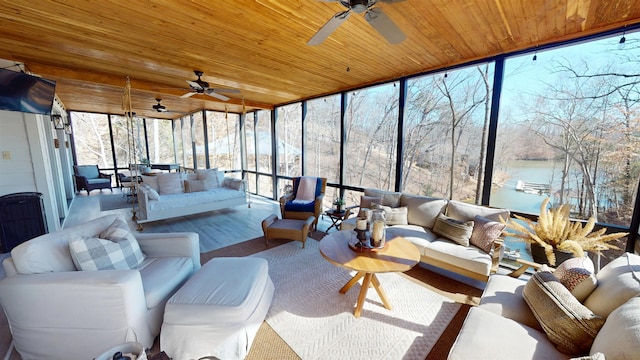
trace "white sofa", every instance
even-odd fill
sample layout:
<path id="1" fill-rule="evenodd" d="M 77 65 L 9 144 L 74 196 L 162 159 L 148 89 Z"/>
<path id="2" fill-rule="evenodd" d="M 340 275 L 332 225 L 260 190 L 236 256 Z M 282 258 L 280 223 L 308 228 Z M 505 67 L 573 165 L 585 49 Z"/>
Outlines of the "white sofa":
<path id="1" fill-rule="evenodd" d="M 108 215 L 83 224 L 40 236 L 19 245 L 12 250 L 11 257 L 4 260 L 2 264 L 8 276 L 0 281 L 0 302 L 8 320 L 16 349 L 23 359 L 91 359 L 111 347 L 129 341 L 139 342 L 146 348 L 151 347 L 160 330 L 166 302 L 178 289 L 200 266 L 199 238 L 197 233 L 133 234 L 146 259 L 134 269 L 118 270 L 77 271 L 69 249 L 69 238 L 95 238 L 117 220 L 118 215 Z"/>
<path id="2" fill-rule="evenodd" d="M 196 173 L 162 173 L 155 176 L 142 176 L 143 182 L 138 188 L 137 198 L 138 204 L 137 223 L 140 224 L 159 220 L 217 210 L 247 204 L 247 197 L 246 186 L 243 180 L 224 176 L 223 172 L 216 169 L 208 169 L 206 170 L 196 170 Z"/>
<path id="3" fill-rule="evenodd" d="M 385 191 L 374 189 L 365 189 L 360 206 L 369 207 L 376 203 L 387 207 L 387 221 L 389 222 L 389 212 L 406 208 L 406 224 L 389 225 L 386 231 L 388 238 L 402 236 L 417 246 L 421 254 L 421 262 L 474 279 L 486 282 L 490 274 L 497 272 L 502 249 L 503 240 L 499 237 L 490 245 L 491 249 L 487 252 L 474 245 L 462 245 L 438 234 L 433 230 L 438 216 L 442 214 L 461 222 L 473 221 L 476 215 L 495 222 L 499 222 L 499 218 L 507 219 L 510 215 L 509 210 L 485 207 L 452 200 Z M 341 230 L 351 230 L 355 228 L 356 217 L 342 221 Z"/>
<path id="4" fill-rule="evenodd" d="M 590 313 L 607 320 L 600 319 L 593 339 L 582 340 L 576 345 L 586 349 L 584 354 L 567 354 L 559 351 L 537 319 L 523 296 L 523 292 L 528 293 L 527 281 L 503 275 L 492 275 L 483 293 L 479 306 L 470 309 L 460 332 L 447 358 L 452 360 L 481 359 L 542 359 L 547 360 L 580 358 L 597 360 L 640 359 L 640 256 L 626 253 L 605 266 L 596 275 L 597 282 L 594 288 L 581 303 L 574 297 L 562 295 L 562 284 L 545 284 L 552 294 L 543 308 L 544 318 L 556 322 L 544 325 L 565 337 L 574 337 L 574 331 L 580 333 L 593 326 L 587 324 L 589 317 L 579 314 Z"/>

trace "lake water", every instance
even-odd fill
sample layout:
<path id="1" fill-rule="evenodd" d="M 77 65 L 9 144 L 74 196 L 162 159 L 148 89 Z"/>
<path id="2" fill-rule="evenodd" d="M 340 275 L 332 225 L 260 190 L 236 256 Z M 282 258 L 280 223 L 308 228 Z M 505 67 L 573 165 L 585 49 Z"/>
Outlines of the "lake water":
<path id="1" fill-rule="evenodd" d="M 490 205 L 495 207 L 508 209 L 533 214 L 539 214 L 540 206 L 547 195 L 542 195 L 526 193 L 521 191 L 516 191 L 516 185 L 519 180 L 535 183 L 547 184 L 551 183 L 555 185 L 558 182 L 553 179 L 559 179 L 559 169 L 558 164 L 550 161 L 525 161 L 521 160 L 511 162 L 507 171 L 511 177 L 503 187 L 494 190 L 491 195 Z M 510 238 L 505 238 L 505 246 L 512 250 L 520 249 L 520 258 L 528 260 L 532 260 L 527 248 L 526 243 Z"/>

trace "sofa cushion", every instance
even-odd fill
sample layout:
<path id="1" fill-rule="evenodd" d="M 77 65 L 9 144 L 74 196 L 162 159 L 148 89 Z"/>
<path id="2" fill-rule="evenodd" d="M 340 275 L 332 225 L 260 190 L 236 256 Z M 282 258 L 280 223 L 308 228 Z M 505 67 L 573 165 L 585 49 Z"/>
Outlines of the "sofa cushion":
<path id="1" fill-rule="evenodd" d="M 505 275 L 494 274 L 489 278 L 482 295 L 479 306 L 484 309 L 513 320 L 533 328 L 543 331 L 539 323 L 531 311 L 528 305 L 523 298 L 522 294 L 526 281 Z"/>
<path id="2" fill-rule="evenodd" d="M 144 184 L 140 186 L 143 187 L 144 187 L 146 191 L 147 195 L 150 200 L 159 200 L 160 195 L 159 195 L 157 191 L 148 185 L 144 185 Z"/>
<path id="3" fill-rule="evenodd" d="M 640 353 L 640 297 L 634 297 L 629 300 L 610 313 L 595 339 L 591 348 L 591 355 L 599 352 L 603 353 L 607 359 L 635 359 Z"/>
<path id="4" fill-rule="evenodd" d="M 373 208 L 378 210 L 382 210 L 384 212 L 386 225 L 390 226 L 395 225 L 408 225 L 407 218 L 407 207 L 392 208 L 388 206 L 380 205 L 381 204 L 372 203 Z"/>
<path id="5" fill-rule="evenodd" d="M 382 197 L 371 196 L 367 196 L 363 195 L 360 199 L 360 203 L 359 207 L 362 208 L 372 209 L 373 207 L 372 203 L 378 203 L 378 204 L 382 203 Z"/>
<path id="6" fill-rule="evenodd" d="M 473 220 L 476 215 L 479 215 L 494 221 L 500 221 L 500 216 L 505 220 L 509 219 L 510 214 L 509 210 L 503 209 L 497 209 L 476 205 L 454 200 L 448 202 L 445 214 L 448 216 L 458 220 L 464 221 Z"/>
<path id="7" fill-rule="evenodd" d="M 434 233 L 456 242 L 457 243 L 464 246 L 469 246 L 469 240 L 471 236 L 474 224 L 473 221 L 462 221 L 454 219 L 442 214 L 439 214 L 433 228 Z"/>
<path id="8" fill-rule="evenodd" d="M 364 189 L 364 196 L 378 197 L 382 198 L 381 204 L 387 206 L 394 208 L 400 206 L 400 200 L 402 193 L 400 192 L 395 192 L 373 189 Z"/>
<path id="9" fill-rule="evenodd" d="M 91 165 L 81 165 L 76 167 L 77 173 L 77 175 L 85 177 L 88 179 L 94 179 L 99 177 L 99 171 L 97 166 Z"/>
<path id="10" fill-rule="evenodd" d="M 506 226 L 505 224 L 491 220 L 477 214 L 474 218 L 474 224 L 471 236 L 469 240 L 469 243 L 479 248 L 488 254 L 490 253 L 494 241 L 499 237 Z"/>
<path id="11" fill-rule="evenodd" d="M 442 213 L 447 203 L 447 199 L 436 198 L 414 195 L 403 194 L 401 197 L 400 206 L 406 206 L 408 209 L 408 214 L 407 216 L 409 224 L 417 225 L 429 228 L 433 228 L 437 216 Z"/>
<path id="12" fill-rule="evenodd" d="M 581 303 L 560 283 L 547 266 L 543 265 L 528 281 L 523 290 L 523 297 L 550 340 L 555 343 L 559 351 L 572 355 L 581 355 L 588 352 L 598 332 L 604 323 L 604 318 L 595 314 Z"/>
<path id="13" fill-rule="evenodd" d="M 211 186 L 209 182 L 206 180 L 184 180 L 184 188 L 186 193 L 191 192 L 199 192 L 208 190 Z M 216 181 L 217 184 L 217 178 L 215 181 Z"/>
<path id="14" fill-rule="evenodd" d="M 100 238 L 112 241 L 120 244 L 123 249 L 131 249 L 131 256 L 126 252 L 128 265 L 132 268 L 139 265 L 145 258 L 136 239 L 125 222 L 122 219 L 118 218 L 108 227 L 99 234 Z"/>
<path id="15" fill-rule="evenodd" d="M 594 265 L 590 258 L 585 256 L 586 257 L 577 257 L 571 258 L 561 263 L 556 269 L 554 274 L 563 285 L 575 296 L 578 301 L 583 302 L 587 297 L 597 286 L 597 279 L 594 273 Z"/>
<path id="16" fill-rule="evenodd" d="M 228 188 L 236 190 L 240 190 L 241 189 L 243 185 L 243 181 L 242 179 L 232 178 L 224 178 L 223 185 Z M 313 212 L 313 210 L 310 211 Z"/>
<path id="17" fill-rule="evenodd" d="M 407 224 L 409 225 L 397 225 L 386 228 L 386 235 L 387 239 L 392 239 L 399 236 L 404 238 L 414 244 L 420 251 L 421 255 L 425 255 L 425 249 L 429 248 L 430 244 L 439 237 L 430 230 L 420 226 Z"/>
<path id="18" fill-rule="evenodd" d="M 184 192 L 183 181 L 181 173 L 161 173 L 156 176 L 158 181 L 158 191 L 160 195 L 167 194 L 175 194 Z"/>
<path id="19" fill-rule="evenodd" d="M 196 176 L 197 180 L 201 180 L 206 181 L 209 188 L 213 188 L 223 186 L 219 181 L 218 174 L 219 172 L 217 168 L 212 169 L 196 169 Z"/>
<path id="20" fill-rule="evenodd" d="M 625 253 L 602 268 L 596 275 L 597 281 L 597 287 L 587 298 L 584 302 L 584 305 L 600 316 L 606 317 L 615 309 L 631 298 L 640 294 L 640 256 L 629 253 Z"/>
<path id="21" fill-rule="evenodd" d="M 448 239 L 443 238 L 439 238 L 427 244 L 424 250 L 424 255 L 466 270 L 486 276 L 490 275 L 492 264 L 491 256 L 485 253 L 477 247 L 473 246 L 466 247 Z"/>
<path id="22" fill-rule="evenodd" d="M 90 221 L 83 224 L 71 227 L 37 237 L 21 244 L 12 249 L 11 254 L 15 267 L 20 274 L 34 274 L 52 272 L 75 271 L 76 269 L 70 254 L 69 244 L 69 240 L 72 235 L 78 235 L 82 237 L 97 237 L 99 233 L 111 224 L 117 217 L 117 215 L 108 215 Z"/>
<path id="23" fill-rule="evenodd" d="M 143 285 L 147 307 L 150 309 L 155 307 L 168 299 L 170 295 L 178 289 L 182 283 L 188 279 L 193 270 L 193 264 L 191 258 L 187 257 L 147 257 L 143 263 L 136 269 L 139 270 Z"/>
<path id="24" fill-rule="evenodd" d="M 567 355 L 558 352 L 553 343 L 549 341 L 546 335 L 542 332 L 478 307 L 472 307 L 467 314 L 464 324 L 448 355 L 448 360 L 460 360 L 481 359 L 485 360 L 504 359 L 524 359 L 567 360 Z"/>
<path id="25" fill-rule="evenodd" d="M 156 191 L 157 193 L 159 190 L 158 177 L 156 176 L 151 176 L 141 175 L 142 180 L 143 184 L 145 184 Z"/>

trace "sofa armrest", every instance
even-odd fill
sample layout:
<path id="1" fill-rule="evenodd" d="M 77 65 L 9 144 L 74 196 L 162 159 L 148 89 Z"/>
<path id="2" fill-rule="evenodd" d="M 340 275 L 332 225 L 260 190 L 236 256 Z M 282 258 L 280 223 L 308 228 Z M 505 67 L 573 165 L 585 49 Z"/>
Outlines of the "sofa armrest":
<path id="1" fill-rule="evenodd" d="M 491 256 L 492 264 L 490 273 L 492 274 L 496 273 L 499 267 L 500 260 L 500 256 L 502 252 L 502 248 L 504 243 L 504 239 L 500 238 L 498 238 L 493 242 L 491 252 L 490 251 Z"/>
<path id="2" fill-rule="evenodd" d="M 279 201 L 281 205 L 285 205 L 288 202 L 293 200 L 294 199 L 294 195 L 293 193 L 289 193 L 289 194 L 284 195 L 280 197 Z"/>
<path id="3" fill-rule="evenodd" d="M 11 276 L 0 281 L 0 300 L 12 324 L 32 324 L 33 328 L 102 329 L 128 328 L 137 323 L 136 331 L 146 328 L 147 309 L 141 276 L 138 270 L 102 270 L 100 271 L 75 271 Z M 146 338 L 152 337 L 149 333 Z"/>
<path id="4" fill-rule="evenodd" d="M 148 256 L 155 257 L 168 257 L 172 256 L 189 257 L 192 259 L 194 266 L 194 271 L 201 267 L 200 258 L 199 235 L 193 232 L 175 232 L 173 233 L 138 233 L 134 234 L 138 242 L 143 253 Z"/>
<path id="5" fill-rule="evenodd" d="M 111 176 L 113 175 L 104 173 L 99 173 L 99 178 L 107 179 L 111 179 Z"/>

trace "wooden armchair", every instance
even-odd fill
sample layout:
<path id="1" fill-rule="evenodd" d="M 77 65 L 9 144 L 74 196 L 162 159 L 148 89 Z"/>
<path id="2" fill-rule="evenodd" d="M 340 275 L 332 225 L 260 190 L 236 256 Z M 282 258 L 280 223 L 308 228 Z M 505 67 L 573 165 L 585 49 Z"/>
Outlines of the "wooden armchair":
<path id="1" fill-rule="evenodd" d="M 111 175 L 99 172 L 99 169 L 97 165 L 74 165 L 74 175 L 77 191 L 86 190 L 88 195 L 93 189 L 109 189 L 113 192 L 111 185 Z"/>
<path id="2" fill-rule="evenodd" d="M 316 231 L 319 217 L 322 212 L 323 200 L 326 188 L 326 178 L 315 178 L 316 180 L 315 198 L 313 202 L 306 204 L 295 203 L 296 196 L 300 181 L 300 177 L 292 178 L 293 182 L 293 192 L 283 196 L 279 199 L 280 204 L 282 219 L 292 219 L 305 220 L 311 216 L 315 217 L 312 227 Z"/>

